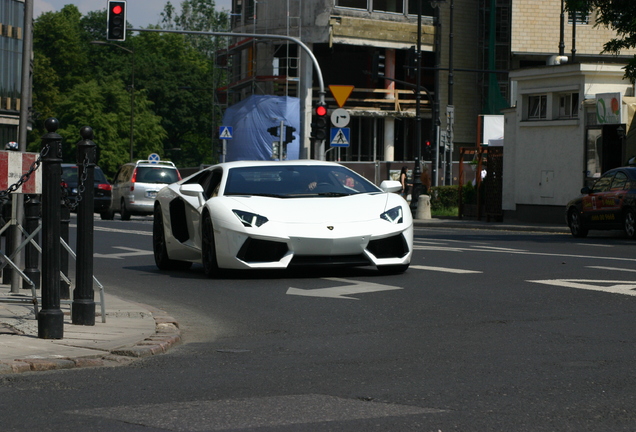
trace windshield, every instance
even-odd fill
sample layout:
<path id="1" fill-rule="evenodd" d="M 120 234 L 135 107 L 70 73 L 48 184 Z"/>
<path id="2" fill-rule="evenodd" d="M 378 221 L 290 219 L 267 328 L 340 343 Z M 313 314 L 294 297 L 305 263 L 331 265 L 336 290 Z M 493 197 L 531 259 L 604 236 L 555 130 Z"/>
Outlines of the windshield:
<path id="1" fill-rule="evenodd" d="M 225 188 L 224 195 L 255 195 L 285 197 L 312 196 L 341 196 L 365 193 L 372 193 L 382 192 L 379 188 L 358 174 L 342 166 L 319 166 L 309 165 L 287 166 L 275 165 L 273 166 L 259 166 L 234 168 L 229 171 Z"/>
<path id="2" fill-rule="evenodd" d="M 77 183 L 78 179 L 78 166 L 62 166 L 62 180 L 68 183 Z M 94 169 L 94 178 L 95 182 L 100 183 L 109 183 L 105 176 L 103 172 L 97 165 Z"/>
<path id="3" fill-rule="evenodd" d="M 178 175 L 177 170 L 173 168 L 157 167 L 145 167 L 137 167 L 136 182 L 145 183 L 165 183 L 167 184 L 177 182 L 179 179 Z"/>

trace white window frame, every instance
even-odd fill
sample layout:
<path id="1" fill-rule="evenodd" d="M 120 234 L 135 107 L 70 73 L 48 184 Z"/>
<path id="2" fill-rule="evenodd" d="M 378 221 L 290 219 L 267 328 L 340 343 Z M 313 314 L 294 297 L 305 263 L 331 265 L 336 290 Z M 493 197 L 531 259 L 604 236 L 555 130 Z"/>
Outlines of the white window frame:
<path id="1" fill-rule="evenodd" d="M 535 121 L 538 120 L 547 120 L 547 104 L 548 100 L 547 94 L 538 94 L 536 95 L 528 95 L 527 99 L 528 103 L 527 119 Z"/>
<path id="2" fill-rule="evenodd" d="M 567 119 L 578 118 L 579 104 L 579 92 L 572 92 L 570 93 L 560 93 L 558 96 L 558 108 L 557 119 Z"/>

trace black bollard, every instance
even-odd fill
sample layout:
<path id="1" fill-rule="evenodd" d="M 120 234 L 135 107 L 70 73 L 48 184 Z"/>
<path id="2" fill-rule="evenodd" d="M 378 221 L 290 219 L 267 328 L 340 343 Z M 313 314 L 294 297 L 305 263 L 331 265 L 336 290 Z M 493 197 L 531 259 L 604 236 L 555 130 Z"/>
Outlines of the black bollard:
<path id="1" fill-rule="evenodd" d="M 63 339 L 64 316 L 60 306 L 60 218 L 62 143 L 62 137 L 55 132 L 59 127 L 59 121 L 54 118 L 50 118 L 45 121 L 45 128 L 49 132 L 42 137 L 42 217 L 42 285 L 41 289 L 42 301 L 42 308 L 38 315 L 38 337 L 45 339 Z"/>
<path id="2" fill-rule="evenodd" d="M 34 284 L 36 289 L 40 288 L 39 254 L 37 249 L 30 241 L 25 247 L 25 266 L 24 273 Z M 28 235 L 31 235 L 39 227 L 40 211 L 40 201 L 38 195 L 30 195 L 28 200 L 26 200 L 24 205 L 25 209 L 25 229 Z M 32 239 L 39 245 L 39 234 L 36 234 Z"/>
<path id="3" fill-rule="evenodd" d="M 412 183 L 413 185 L 411 196 L 410 208 L 414 217 L 417 212 L 419 201 L 419 197 L 422 193 L 421 172 L 420 161 L 416 157 L 413 173 Z"/>
<path id="4" fill-rule="evenodd" d="M 94 207 L 94 170 L 96 158 L 96 146 L 93 142 L 93 130 L 86 126 L 80 129 L 80 134 L 83 139 L 77 143 L 78 171 L 78 178 L 83 181 L 85 187 L 82 198 L 79 202 L 77 217 L 77 248 L 76 271 L 76 286 L 73 292 L 72 323 L 78 325 L 95 325 L 95 308 L 93 284 L 93 237 L 94 225 L 93 221 Z"/>
<path id="5" fill-rule="evenodd" d="M 69 207 L 64 203 L 62 201 L 61 208 L 61 238 L 69 245 L 69 230 L 71 214 Z M 69 279 L 69 254 L 65 247 L 61 247 L 61 254 L 60 259 L 61 269 L 61 273 Z M 60 299 L 70 299 L 70 284 L 60 277 Z"/>

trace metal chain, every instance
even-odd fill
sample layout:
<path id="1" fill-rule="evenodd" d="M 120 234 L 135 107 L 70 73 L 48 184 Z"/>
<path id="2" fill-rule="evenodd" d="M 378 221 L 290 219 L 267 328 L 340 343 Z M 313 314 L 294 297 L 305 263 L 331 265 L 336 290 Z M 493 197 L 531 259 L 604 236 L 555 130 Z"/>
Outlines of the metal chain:
<path id="1" fill-rule="evenodd" d="M 85 185 L 87 178 L 88 165 L 91 164 L 87 153 L 85 156 L 82 166 L 82 175 L 79 179 L 77 190 L 77 194 L 75 200 L 71 200 L 68 196 L 68 192 L 66 188 L 62 187 L 62 196 L 64 203 L 64 205 L 72 211 L 76 210 L 80 202 L 83 198 L 85 190 Z"/>
<path id="2" fill-rule="evenodd" d="M 28 171 L 21 176 L 19 180 L 15 183 L 11 185 L 5 190 L 0 191 L 0 201 L 6 201 L 9 195 L 14 192 L 18 190 L 22 185 L 28 181 L 33 172 L 37 170 L 41 163 L 42 158 L 48 154 L 49 148 L 49 144 L 46 144 L 43 148 L 37 159 L 31 165 Z"/>

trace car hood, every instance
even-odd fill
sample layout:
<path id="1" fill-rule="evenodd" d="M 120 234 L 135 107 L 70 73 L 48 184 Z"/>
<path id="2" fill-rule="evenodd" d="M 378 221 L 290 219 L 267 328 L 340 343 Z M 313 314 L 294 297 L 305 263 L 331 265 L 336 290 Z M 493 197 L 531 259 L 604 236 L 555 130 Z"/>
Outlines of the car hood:
<path id="1" fill-rule="evenodd" d="M 380 193 L 362 194 L 338 197 L 313 197 L 291 198 L 278 198 L 254 196 L 249 197 L 237 196 L 227 198 L 237 204 L 232 208 L 247 211 L 267 217 L 269 220 L 284 223 L 322 223 L 336 220 L 340 222 L 350 222 L 372 220 L 378 219 L 380 215 L 387 210 L 387 204 L 390 194 Z M 397 201 L 393 207 L 401 204 Z"/>

